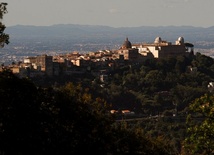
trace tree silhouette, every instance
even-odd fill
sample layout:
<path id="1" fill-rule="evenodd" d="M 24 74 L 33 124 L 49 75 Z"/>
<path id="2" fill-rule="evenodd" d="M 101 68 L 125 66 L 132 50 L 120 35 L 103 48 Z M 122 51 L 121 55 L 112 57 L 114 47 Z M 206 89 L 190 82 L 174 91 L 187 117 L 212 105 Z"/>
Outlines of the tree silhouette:
<path id="1" fill-rule="evenodd" d="M 4 33 L 4 31 L 6 27 L 1 21 L 2 21 L 4 14 L 8 13 L 7 12 L 7 7 L 6 9 L 7 3 L 0 3 L 0 46 L 3 47 L 4 47 L 5 44 L 9 44 L 9 35 Z"/>

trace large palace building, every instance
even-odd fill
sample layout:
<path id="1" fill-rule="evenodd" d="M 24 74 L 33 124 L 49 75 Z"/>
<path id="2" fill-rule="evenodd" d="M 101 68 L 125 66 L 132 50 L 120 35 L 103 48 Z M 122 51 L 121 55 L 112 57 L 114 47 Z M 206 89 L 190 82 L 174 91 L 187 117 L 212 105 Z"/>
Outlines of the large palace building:
<path id="1" fill-rule="evenodd" d="M 121 47 L 117 52 L 118 52 L 118 58 L 121 59 L 132 61 L 133 59 L 133 61 L 137 59 L 138 59 L 139 55 L 139 50 L 137 48 L 133 48 L 132 44 L 131 43 L 128 39 L 127 37 L 126 39 Z"/>
<path id="2" fill-rule="evenodd" d="M 132 45 L 132 49 L 138 49 L 139 54 L 146 56 L 150 53 L 151 54 L 152 54 L 154 58 L 164 58 L 168 56 L 173 56 L 184 55 L 190 52 L 193 52 L 193 44 L 189 43 L 185 43 L 183 37 L 179 37 L 175 42 L 175 44 L 173 44 L 170 42 L 164 41 L 160 38 L 162 37 L 157 37 L 154 41 L 153 43 L 138 44 Z"/>

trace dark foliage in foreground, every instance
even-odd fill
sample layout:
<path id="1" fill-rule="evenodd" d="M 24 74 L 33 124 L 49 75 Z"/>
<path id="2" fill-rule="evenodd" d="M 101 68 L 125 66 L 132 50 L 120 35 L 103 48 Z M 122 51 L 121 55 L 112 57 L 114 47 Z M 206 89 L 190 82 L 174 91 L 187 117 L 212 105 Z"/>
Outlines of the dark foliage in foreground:
<path id="1" fill-rule="evenodd" d="M 116 123 L 113 117 L 107 113 L 106 102 L 100 98 L 94 98 L 89 93 L 87 88 L 82 88 L 81 85 L 76 85 L 69 83 L 64 86 L 56 88 L 42 88 L 36 87 L 29 79 L 20 79 L 8 71 L 0 72 L 0 153 L 5 155 L 10 154 L 36 154 L 45 155 L 49 154 L 56 155 L 63 154 L 63 155 L 87 153 L 106 154 L 173 154 L 169 152 L 175 152 L 173 148 L 168 146 L 164 139 L 155 139 L 146 137 L 142 129 L 138 127 L 130 127 L 125 124 L 127 123 Z"/>

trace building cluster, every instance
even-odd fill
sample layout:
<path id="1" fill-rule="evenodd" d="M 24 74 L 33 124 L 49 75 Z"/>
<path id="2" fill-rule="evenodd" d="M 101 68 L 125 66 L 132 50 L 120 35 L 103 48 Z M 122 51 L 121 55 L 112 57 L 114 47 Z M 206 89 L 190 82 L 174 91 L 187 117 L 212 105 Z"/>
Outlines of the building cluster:
<path id="1" fill-rule="evenodd" d="M 82 74 L 86 72 L 90 72 L 96 76 L 100 76 L 101 81 L 105 81 L 106 76 L 105 75 L 106 71 L 114 70 L 121 66 L 134 64 L 139 63 L 147 59 L 164 58 L 168 56 L 173 56 L 184 55 L 190 52 L 193 52 L 193 48 L 194 46 L 190 43 L 185 43 L 183 37 L 179 37 L 173 45 L 171 42 L 163 41 L 160 37 L 156 37 L 153 43 L 132 44 L 127 37 L 119 49 L 110 51 L 111 50 L 102 50 L 95 52 L 90 52 L 85 54 L 81 54 L 78 52 L 72 52 L 68 54 L 63 54 L 54 56 L 42 55 L 31 57 L 25 58 L 24 61 L 17 64 L 13 64 L 9 66 L 1 66 L 0 70 L 6 67 L 10 69 L 13 73 L 17 74 L 21 77 L 25 77 L 27 76 L 31 77 L 40 76 L 54 76 L 65 75 Z"/>

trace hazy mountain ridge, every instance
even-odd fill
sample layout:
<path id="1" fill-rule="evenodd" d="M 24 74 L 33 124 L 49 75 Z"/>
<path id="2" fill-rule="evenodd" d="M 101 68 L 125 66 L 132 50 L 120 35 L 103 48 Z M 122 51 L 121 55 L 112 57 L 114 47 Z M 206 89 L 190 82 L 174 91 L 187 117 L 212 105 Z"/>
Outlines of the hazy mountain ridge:
<path id="1" fill-rule="evenodd" d="M 210 41 L 214 39 L 214 26 L 207 28 L 187 26 L 164 26 L 154 27 L 150 26 L 132 27 L 124 27 L 116 28 L 107 26 L 87 25 L 63 24 L 58 25 L 46 26 L 33 26 L 19 25 L 15 26 L 7 27 L 5 32 L 9 34 L 11 39 L 28 39 L 37 38 L 38 40 L 43 39 L 54 39 L 75 40 L 79 40 L 80 43 L 85 41 L 98 42 L 98 41 L 115 42 L 117 43 L 122 42 L 127 36 L 131 42 L 152 42 L 158 35 L 164 40 L 174 42 L 178 37 L 182 36 L 186 40 L 190 42 L 205 41 Z"/>

